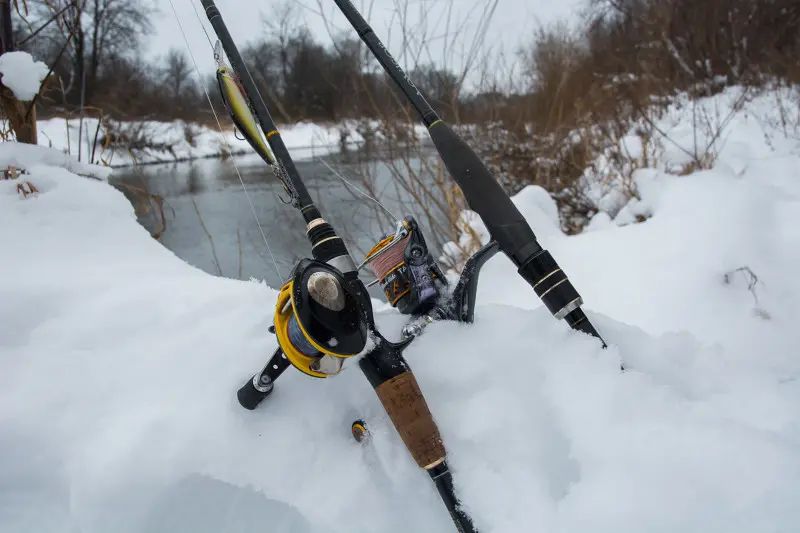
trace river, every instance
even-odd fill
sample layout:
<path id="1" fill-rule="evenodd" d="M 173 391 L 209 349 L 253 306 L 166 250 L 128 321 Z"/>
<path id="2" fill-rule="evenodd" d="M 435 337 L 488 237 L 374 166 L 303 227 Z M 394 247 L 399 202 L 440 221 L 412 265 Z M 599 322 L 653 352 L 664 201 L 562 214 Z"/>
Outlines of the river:
<path id="1" fill-rule="evenodd" d="M 300 257 L 310 257 L 310 246 L 305 236 L 304 222 L 298 211 L 282 201 L 284 189 L 267 166 L 256 156 L 240 156 L 233 160 L 205 159 L 188 162 L 116 168 L 110 183 L 121 189 L 137 207 L 139 222 L 152 233 L 163 231 L 159 241 L 184 261 L 211 274 L 236 279 L 259 279 L 276 288 L 280 286 Z M 393 219 L 375 203 L 348 185 L 318 159 L 296 161 L 296 165 L 314 201 L 327 219 L 343 237 L 355 260 L 360 261 L 385 232 L 393 229 Z M 363 177 L 368 164 L 370 189 L 388 210 L 398 215 L 412 214 L 417 218 L 426 234 L 430 231 L 430 220 L 418 213 L 410 194 L 393 179 L 389 165 L 381 161 L 345 163 L 343 156 L 331 155 L 324 160 L 355 186 L 365 190 Z M 164 230 L 158 202 L 143 200 L 148 197 L 139 191 L 146 191 L 163 199 Z"/>

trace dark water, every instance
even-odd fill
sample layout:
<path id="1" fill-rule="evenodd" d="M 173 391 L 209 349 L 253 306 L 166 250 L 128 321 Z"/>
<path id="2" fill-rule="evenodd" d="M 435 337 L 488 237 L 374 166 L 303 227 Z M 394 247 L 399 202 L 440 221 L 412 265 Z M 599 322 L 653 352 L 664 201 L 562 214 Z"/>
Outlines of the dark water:
<path id="1" fill-rule="evenodd" d="M 153 233 L 163 229 L 158 205 L 140 191 L 146 190 L 162 198 L 166 227 L 159 241 L 183 260 L 211 274 L 238 279 L 264 279 L 271 287 L 279 287 L 299 259 L 310 256 L 310 246 L 305 236 L 305 224 L 298 211 L 282 201 L 283 188 L 266 165 L 255 156 L 237 157 L 238 174 L 233 161 L 212 159 L 189 162 L 116 169 L 111 182 L 124 192 L 138 208 L 140 223 Z M 295 162 L 313 200 L 327 219 L 343 237 L 354 259 L 359 262 L 385 231 L 393 230 L 393 219 L 375 203 L 348 186 L 317 159 Z M 399 216 L 410 214 L 416 217 L 425 230 L 429 222 L 415 207 L 413 198 L 395 180 L 385 163 L 370 162 L 371 189 L 384 206 Z M 366 188 L 359 177 L 364 174 L 366 163 L 344 164 L 339 156 L 328 156 L 325 161 L 360 189 Z"/>

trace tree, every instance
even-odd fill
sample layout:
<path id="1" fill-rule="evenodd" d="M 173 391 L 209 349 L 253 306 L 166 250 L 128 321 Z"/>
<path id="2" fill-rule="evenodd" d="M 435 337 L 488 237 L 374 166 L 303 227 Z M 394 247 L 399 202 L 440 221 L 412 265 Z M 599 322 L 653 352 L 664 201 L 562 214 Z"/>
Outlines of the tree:
<path id="1" fill-rule="evenodd" d="M 37 144 L 38 138 L 35 109 L 28 104 L 19 100 L 10 89 L 0 84 L 0 105 L 9 121 L 11 128 L 14 132 L 18 141 L 30 144 Z M 2 47 L 0 53 L 15 51 L 11 14 L 11 0 L 0 0 L 0 13 L 2 20 L 2 25 L 0 29 L 0 40 L 2 40 Z"/>
<path id="2" fill-rule="evenodd" d="M 435 105 L 452 106 L 456 103 L 460 90 L 460 83 L 457 75 L 450 71 L 438 68 L 434 65 L 422 65 L 412 70 L 409 76 L 413 79 L 415 84 L 430 102 Z"/>
<path id="3" fill-rule="evenodd" d="M 178 101 L 190 91 L 193 97 L 195 88 L 192 77 L 193 68 L 185 53 L 178 49 L 172 48 L 167 53 L 164 61 L 163 74 L 164 78 L 163 83 L 168 91 L 168 98 Z"/>
<path id="4" fill-rule="evenodd" d="M 153 31 L 149 18 L 155 9 L 149 0 L 28 0 L 31 10 L 33 24 L 44 22 L 57 13 L 65 12 L 57 25 L 50 26 L 44 37 L 49 43 L 49 50 L 54 51 L 60 49 L 66 39 L 68 46 L 66 60 L 59 66 L 59 73 L 68 81 L 64 84 L 65 99 L 74 102 L 90 102 L 98 92 L 98 85 L 102 82 L 103 70 L 110 60 L 120 58 L 132 58 L 139 51 L 142 38 Z"/>

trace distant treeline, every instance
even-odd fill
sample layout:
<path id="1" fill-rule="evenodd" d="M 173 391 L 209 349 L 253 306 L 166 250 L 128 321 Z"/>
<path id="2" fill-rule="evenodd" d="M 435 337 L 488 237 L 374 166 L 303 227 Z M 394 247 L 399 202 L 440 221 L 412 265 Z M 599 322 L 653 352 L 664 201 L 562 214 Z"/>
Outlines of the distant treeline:
<path id="1" fill-rule="evenodd" d="M 168 49 L 156 62 L 142 59 L 143 46 L 153 34 L 154 7 L 164 16 L 173 15 L 163 4 L 137 0 L 27 0 L 28 13 L 15 20 L 15 37 L 21 48 L 53 67 L 54 74 L 39 103 L 39 117 L 84 109 L 97 110 L 118 119 L 180 119 L 205 122 L 213 120 L 204 87 L 216 104 L 221 104 L 215 78 L 207 73 L 201 81 L 185 48 Z M 241 51 L 262 93 L 280 122 L 295 122 L 300 120 L 337 121 L 345 118 L 375 116 L 397 106 L 400 101 L 388 80 L 358 38 L 334 38 L 333 44 L 322 45 L 295 19 L 296 12 L 290 2 L 283 5 L 278 22 L 266 28 L 261 39 L 241 44 Z M 459 78 L 445 69 L 422 65 L 412 70 L 410 74 L 433 102 L 444 107 L 452 105 L 459 97 Z M 479 105 L 485 96 L 471 97 L 473 104 L 462 101 L 458 104 Z M 194 54 L 213 53 L 209 49 L 193 50 Z M 49 22 L 46 28 L 32 36 L 37 29 Z"/>
<path id="2" fill-rule="evenodd" d="M 510 120 L 535 124 L 536 131 L 545 132 L 555 124 L 571 127 L 587 116 L 615 114 L 621 105 L 702 85 L 711 88 L 740 83 L 756 83 L 766 75 L 797 81 L 800 77 L 800 2 L 793 0 L 587 0 L 589 18 L 578 32 L 558 26 L 532 29 L 526 44 L 517 52 L 522 68 L 510 73 L 494 65 L 474 65 L 483 71 L 485 91 L 462 91 L 463 73 L 452 72 L 446 65 L 419 64 L 408 73 L 439 110 L 463 120 Z M 204 88 L 216 104 L 221 104 L 213 74 L 200 81 L 185 48 L 166 50 L 158 61 L 144 61 L 141 50 L 153 33 L 152 17 L 173 15 L 165 4 L 151 0 L 26 0 L 15 23 L 16 41 L 54 69 L 54 75 L 38 105 L 41 116 L 95 108 L 116 119 L 179 119 L 209 122 L 212 118 Z M 321 45 L 300 22 L 296 5 L 288 1 L 272 7 L 260 39 L 242 43 L 242 52 L 261 91 L 281 123 L 303 120 L 336 121 L 348 118 L 398 115 L 406 111 L 394 88 L 361 42 L 349 33 L 331 38 L 332 44 Z M 194 54 L 212 53 L 208 50 L 194 50 Z"/>

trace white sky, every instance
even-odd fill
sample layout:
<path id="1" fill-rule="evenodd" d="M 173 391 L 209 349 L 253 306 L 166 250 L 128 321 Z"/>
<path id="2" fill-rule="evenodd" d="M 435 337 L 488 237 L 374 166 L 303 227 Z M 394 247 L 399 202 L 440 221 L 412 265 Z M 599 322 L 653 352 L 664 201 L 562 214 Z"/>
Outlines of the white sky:
<path id="1" fill-rule="evenodd" d="M 413 29 L 416 41 L 426 35 L 429 41 L 430 58 L 439 63 L 447 56 L 449 64 L 460 64 L 464 53 L 478 33 L 481 14 L 488 0 L 453 0 L 450 30 L 445 29 L 449 0 L 407 0 L 408 27 Z M 536 27 L 563 18 L 575 19 L 585 0 L 500 0 L 487 30 L 483 48 L 502 49 L 512 53 L 519 44 L 529 39 Z M 222 16 L 239 46 L 256 37 L 263 31 L 262 18 L 270 15 L 270 10 L 279 5 L 279 0 L 215 0 Z M 398 7 L 406 4 L 406 0 L 353 0 L 355 4 L 401 65 L 407 65 L 402 56 L 403 50 L 412 50 L 403 45 Z M 214 64 L 211 49 L 192 5 L 196 6 L 203 23 L 214 41 L 215 37 L 198 0 L 171 0 L 177 12 L 196 60 L 204 73 L 213 72 Z M 355 38 L 355 34 L 332 0 L 300 0 L 295 2 L 299 17 L 299 22 L 308 26 L 320 42 L 330 42 L 326 22 L 333 31 L 346 31 Z M 148 56 L 159 55 L 172 46 L 187 49 L 169 0 L 159 0 L 160 12 L 154 21 L 156 32 L 149 45 Z M 463 30 L 456 34 L 457 26 L 463 26 Z M 320 10 L 320 5 L 324 5 L 324 17 Z"/>

